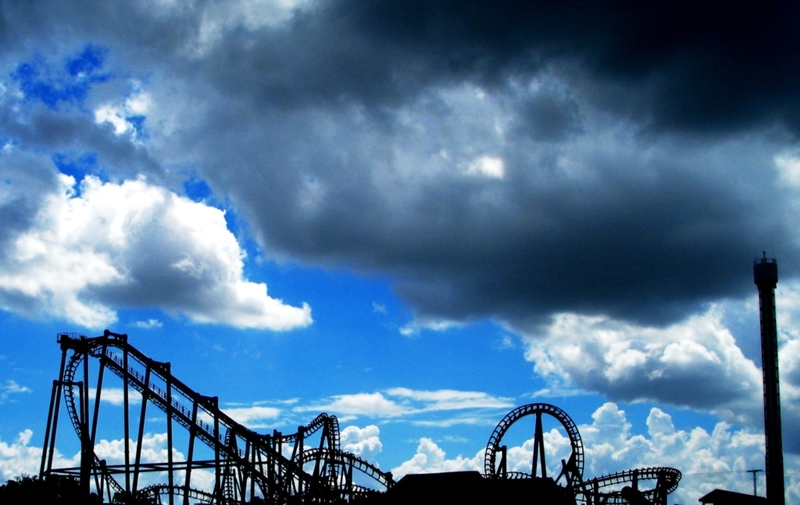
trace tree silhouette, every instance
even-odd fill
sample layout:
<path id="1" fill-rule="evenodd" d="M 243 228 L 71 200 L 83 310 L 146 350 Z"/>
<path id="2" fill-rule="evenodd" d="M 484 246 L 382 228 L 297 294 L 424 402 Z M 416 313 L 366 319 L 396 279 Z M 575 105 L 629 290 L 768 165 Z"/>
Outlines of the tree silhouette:
<path id="1" fill-rule="evenodd" d="M 0 486 L 0 503 L 7 505 L 27 504 L 34 503 L 64 505 L 83 505 L 102 504 L 102 499 L 93 493 L 88 499 L 81 494 L 80 486 L 76 478 L 56 475 L 49 475 L 42 478 L 27 476 L 23 475 L 10 480 L 5 484 Z"/>

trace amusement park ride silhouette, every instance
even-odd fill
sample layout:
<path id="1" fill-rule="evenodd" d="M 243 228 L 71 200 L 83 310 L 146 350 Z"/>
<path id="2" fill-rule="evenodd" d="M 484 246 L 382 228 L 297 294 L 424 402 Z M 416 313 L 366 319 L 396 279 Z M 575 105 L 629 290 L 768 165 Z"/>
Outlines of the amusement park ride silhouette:
<path id="1" fill-rule="evenodd" d="M 497 502 L 520 498 L 521 492 L 529 502 L 547 504 L 643 504 L 666 505 L 668 496 L 678 485 L 682 473 L 669 467 L 642 468 L 584 479 L 584 448 L 576 425 L 564 411 L 552 404 L 536 403 L 521 406 L 508 413 L 491 433 L 485 453 L 484 473 L 468 472 L 408 475 L 396 483 L 391 473 L 341 449 L 337 417 L 322 413 L 292 434 L 260 434 L 240 424 L 220 410 L 218 398 L 201 395 L 172 375 L 170 364 L 154 361 L 128 343 L 128 336 L 107 331 L 94 338 L 64 332 L 58 335 L 62 356 L 59 377 L 53 384 L 39 476 L 64 475 L 77 477 L 87 497 L 93 492 L 108 501 L 127 503 L 202 503 L 225 504 L 262 503 L 274 504 L 405 503 L 413 501 L 419 504 L 455 500 L 468 503 Z M 531 415 L 535 421 L 531 473 L 510 471 L 503 439 L 512 425 Z M 543 417 L 552 418 L 566 432 L 570 443 L 570 455 L 561 461 L 561 471 L 555 479 L 547 475 Z M 53 467 L 62 404 L 81 447 L 81 466 L 69 468 Z M 157 462 L 144 446 L 148 410 L 154 407 L 166 415 L 166 451 Z M 98 431 L 110 424 L 114 430 L 122 429 L 122 463 L 109 464 L 95 453 Z M 122 381 L 122 388 L 106 388 L 106 394 L 122 395 L 122 413 L 100 411 L 107 371 Z M 153 483 L 157 477 L 166 482 Z"/>

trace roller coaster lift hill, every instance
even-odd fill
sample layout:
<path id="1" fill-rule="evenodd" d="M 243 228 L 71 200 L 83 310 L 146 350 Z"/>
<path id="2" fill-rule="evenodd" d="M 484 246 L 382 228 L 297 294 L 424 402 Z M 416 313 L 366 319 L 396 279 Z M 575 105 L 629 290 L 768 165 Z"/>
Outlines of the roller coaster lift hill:
<path id="1" fill-rule="evenodd" d="M 102 336 L 92 337 L 64 332 L 57 336 L 62 351 L 59 378 L 53 382 L 39 476 L 62 475 L 77 477 L 86 497 L 95 492 L 107 502 L 174 504 L 202 503 L 228 505 L 261 502 L 278 505 L 366 503 L 439 503 L 460 493 L 472 502 L 506 500 L 523 488 L 534 503 L 588 505 L 642 504 L 667 505 L 667 495 L 677 488 L 681 475 L 677 469 L 662 467 L 636 469 L 588 479 L 583 478 L 584 452 L 577 426 L 562 409 L 542 402 L 518 407 L 505 416 L 491 434 L 485 452 L 484 473 L 470 472 L 406 476 L 396 484 L 392 474 L 340 448 L 338 418 L 322 413 L 292 434 L 260 434 L 238 423 L 220 409 L 218 398 L 199 394 L 172 375 L 170 364 L 153 360 L 130 344 L 127 336 L 106 330 Z M 512 425 L 532 416 L 535 425 L 531 471 L 509 470 L 504 436 Z M 568 434 L 571 455 L 561 461 L 561 471 L 555 479 L 547 475 L 542 416 L 550 417 Z M 80 445 L 80 467 L 54 468 L 57 433 L 63 405 Z M 153 407 L 165 415 L 166 450 L 160 452 L 162 462 L 143 446 L 147 435 L 144 428 Z M 114 438 L 122 438 L 122 463 L 110 464 L 94 451 L 100 430 L 106 438 L 110 422 L 100 418 L 113 419 L 110 429 L 123 431 Z M 100 414 L 107 371 L 122 382 L 121 420 L 118 411 Z"/>

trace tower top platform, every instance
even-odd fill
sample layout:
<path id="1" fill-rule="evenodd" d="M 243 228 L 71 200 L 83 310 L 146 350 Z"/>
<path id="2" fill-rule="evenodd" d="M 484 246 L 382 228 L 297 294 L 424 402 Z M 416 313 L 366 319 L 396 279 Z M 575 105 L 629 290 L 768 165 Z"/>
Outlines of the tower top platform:
<path id="1" fill-rule="evenodd" d="M 758 285 L 762 283 L 767 284 L 777 284 L 778 280 L 778 268 L 776 258 L 767 258 L 765 254 L 764 257 L 754 260 L 754 265 L 753 269 L 754 273 L 754 283 Z"/>

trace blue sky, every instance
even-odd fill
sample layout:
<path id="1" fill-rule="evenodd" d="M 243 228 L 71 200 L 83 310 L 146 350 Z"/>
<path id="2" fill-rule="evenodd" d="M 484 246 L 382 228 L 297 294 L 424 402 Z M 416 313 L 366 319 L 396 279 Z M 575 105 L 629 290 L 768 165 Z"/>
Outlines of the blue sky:
<path id="1" fill-rule="evenodd" d="M 0 339 L 0 480 L 37 472 L 50 392 L 60 358 L 56 332 L 127 333 L 132 344 L 153 359 L 171 362 L 176 376 L 202 394 L 218 396 L 223 407 L 253 429 L 292 431 L 323 411 L 339 416 L 347 449 L 397 474 L 483 468 L 482 450 L 496 423 L 512 408 L 530 402 L 553 402 L 571 415 L 586 442 L 587 477 L 643 466 L 673 466 L 685 474 L 670 503 L 689 503 L 715 487 L 751 492 L 750 468 L 764 468 L 757 302 L 750 263 L 765 250 L 779 260 L 778 306 L 787 496 L 800 499 L 800 409 L 800 357 L 797 213 L 800 191 L 797 54 L 796 11 L 732 6 L 714 14 L 684 1 L 656 10 L 615 5 L 574 10 L 531 2 L 523 7 L 446 1 L 426 9 L 414 2 L 278 1 L 80 3 L 0 1 Z M 532 433 L 521 427 L 514 437 L 513 464 L 523 466 Z M 122 435 L 110 426 L 102 435 L 109 459 Z M 154 451 L 160 450 L 162 425 L 154 419 L 147 435 Z M 65 439 L 60 454 L 68 461 L 77 450 Z M 547 441 L 556 452 L 560 441 L 556 432 Z"/>

